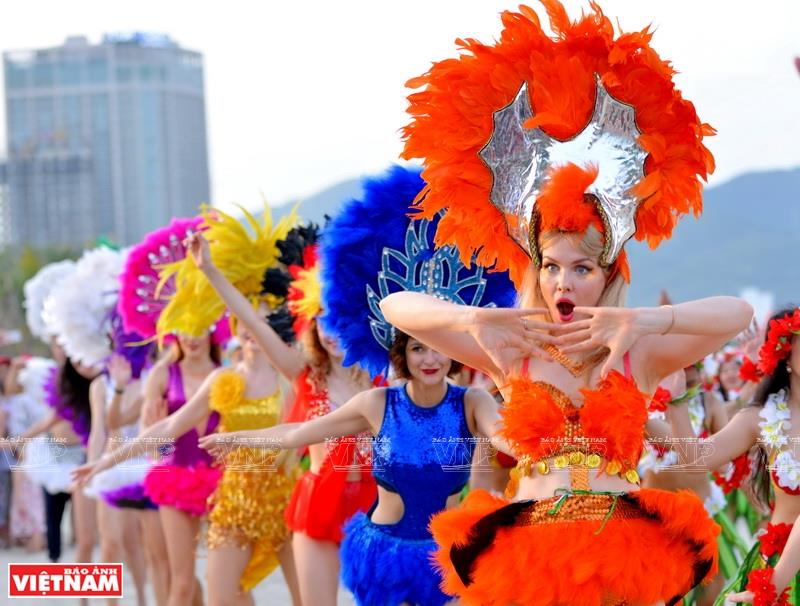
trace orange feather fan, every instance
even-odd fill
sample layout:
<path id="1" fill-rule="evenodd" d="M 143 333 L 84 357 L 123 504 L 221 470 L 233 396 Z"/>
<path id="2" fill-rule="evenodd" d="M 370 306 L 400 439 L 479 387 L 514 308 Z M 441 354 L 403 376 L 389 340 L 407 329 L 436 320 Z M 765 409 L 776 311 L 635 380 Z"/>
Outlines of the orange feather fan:
<path id="1" fill-rule="evenodd" d="M 702 209 L 702 182 L 714 168 L 713 156 L 701 141 L 715 131 L 700 121 L 691 102 L 684 99 L 673 83 L 674 69 L 650 47 L 650 29 L 615 36 L 613 25 L 594 1 L 589 12 L 573 23 L 558 0 L 541 0 L 549 17 L 552 37 L 544 32 L 535 11 L 527 7 L 501 13 L 503 28 L 499 41 L 489 46 L 473 39 L 457 40 L 462 52 L 458 58 L 436 62 L 428 72 L 406 84 L 417 91 L 409 96 L 410 123 L 403 130 L 405 140 L 404 159 L 423 158 L 423 177 L 428 184 L 416 201 L 427 218 L 446 208 L 436 233 L 437 245 L 456 245 L 467 264 L 475 253 L 478 264 L 500 271 L 509 270 L 515 283 L 520 286 L 530 258 L 509 235 L 504 217 L 490 202 L 492 175 L 478 154 L 493 134 L 493 113 L 511 103 L 523 83 L 527 81 L 534 117 L 525 124 L 529 128 L 539 127 L 558 140 L 573 137 L 585 127 L 593 111 L 596 73 L 611 96 L 635 107 L 640 146 L 649 154 L 644 166 L 646 175 L 632 190 L 641 200 L 636 217 L 636 239 L 645 240 L 653 248 L 670 236 L 680 217 L 690 212 L 698 216 Z M 556 224 L 571 213 L 560 212 L 558 220 L 550 220 L 542 210 L 542 224 Z M 627 274 L 627 264 L 623 261 L 615 269 Z M 580 223 L 587 222 L 582 209 Z"/>

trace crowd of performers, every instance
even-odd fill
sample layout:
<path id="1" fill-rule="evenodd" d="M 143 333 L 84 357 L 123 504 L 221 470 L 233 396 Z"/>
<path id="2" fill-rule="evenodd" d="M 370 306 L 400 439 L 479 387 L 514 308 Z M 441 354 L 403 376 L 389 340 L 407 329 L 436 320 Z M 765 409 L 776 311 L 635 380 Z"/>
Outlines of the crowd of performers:
<path id="1" fill-rule="evenodd" d="M 619 34 L 596 4 L 574 22 L 556 0 L 543 0 L 551 33 L 533 9 L 502 13 L 503 31 L 495 43 L 461 40 L 461 53 L 413 79 L 403 157 L 422 164 L 397 166 L 362 181 L 362 192 L 319 227 L 297 215 L 240 219 L 207 207 L 195 218 L 176 219 L 129 249 L 94 248 L 76 260 L 47 265 L 24 286 L 29 331 L 51 347 L 52 357 L 3 361 L 4 464 L 0 513 L 8 541 L 47 551 L 50 561 L 62 561 L 62 519 L 69 503 L 77 561 L 124 562 L 143 605 L 148 583 L 158 606 L 249 604 L 256 586 L 280 567 L 294 606 L 333 606 L 342 585 L 361 606 L 468 604 L 490 606 L 664 606 L 678 604 L 800 604 L 800 532 L 792 529 L 800 510 L 800 467 L 795 456 L 800 406 L 800 309 L 788 307 L 758 327 L 748 302 L 727 296 L 641 308 L 623 307 L 631 272 L 623 246 L 633 237 L 655 246 L 669 238 L 683 215 L 702 211 L 702 182 L 715 165 L 702 140 L 714 132 L 674 86 L 672 67 L 650 48 L 650 30 Z M 197 557 L 206 557 L 204 584 L 198 579 Z"/>

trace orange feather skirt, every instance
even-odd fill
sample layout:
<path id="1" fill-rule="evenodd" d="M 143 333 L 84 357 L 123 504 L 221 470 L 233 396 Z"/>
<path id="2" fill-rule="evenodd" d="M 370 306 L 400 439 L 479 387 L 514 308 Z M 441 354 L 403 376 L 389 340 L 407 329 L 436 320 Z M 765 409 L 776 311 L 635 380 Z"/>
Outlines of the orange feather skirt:
<path id="1" fill-rule="evenodd" d="M 459 507 L 434 516 L 430 527 L 439 548 L 434 557 L 443 577 L 442 588 L 448 594 L 458 596 L 463 604 L 487 606 L 647 606 L 664 601 L 668 606 L 677 604 L 692 587 L 711 580 L 717 571 L 717 536 L 720 529 L 708 516 L 700 500 L 688 490 L 676 493 L 651 489 L 613 495 L 598 493 L 555 497 L 542 501 L 511 502 L 480 490 L 470 493 Z"/>

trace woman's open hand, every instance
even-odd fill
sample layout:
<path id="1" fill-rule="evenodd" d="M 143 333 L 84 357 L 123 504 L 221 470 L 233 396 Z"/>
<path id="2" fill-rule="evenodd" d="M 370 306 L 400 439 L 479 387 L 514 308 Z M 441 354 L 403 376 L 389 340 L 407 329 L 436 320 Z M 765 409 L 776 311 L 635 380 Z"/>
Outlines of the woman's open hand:
<path id="1" fill-rule="evenodd" d="M 237 432 L 218 432 L 199 437 L 199 446 L 207 451 L 216 459 L 224 458 L 230 451 L 243 445 L 237 438 Z"/>
<path id="2" fill-rule="evenodd" d="M 530 308 L 526 309 L 504 308 L 475 308 L 473 319 L 468 331 L 502 374 L 510 374 L 512 361 L 531 356 L 550 360 L 549 354 L 541 347 L 545 343 L 555 344 L 558 339 L 548 333 L 560 327 L 555 323 L 533 319 L 547 314 L 546 309 Z"/>
<path id="3" fill-rule="evenodd" d="M 739 603 L 743 603 L 752 604 L 755 598 L 755 594 L 751 591 L 743 591 L 745 592 L 732 593 L 726 594 L 726 601 L 730 602 Z"/>
<path id="4" fill-rule="evenodd" d="M 188 254 L 199 270 L 204 271 L 214 266 L 211 257 L 210 248 L 208 242 L 202 233 L 189 233 L 184 242 Z"/>
<path id="5" fill-rule="evenodd" d="M 94 476 L 103 471 L 113 467 L 114 463 L 114 459 L 108 456 L 103 456 L 95 461 L 86 463 L 78 467 L 72 471 L 71 476 L 72 480 L 79 486 L 85 486 Z"/>

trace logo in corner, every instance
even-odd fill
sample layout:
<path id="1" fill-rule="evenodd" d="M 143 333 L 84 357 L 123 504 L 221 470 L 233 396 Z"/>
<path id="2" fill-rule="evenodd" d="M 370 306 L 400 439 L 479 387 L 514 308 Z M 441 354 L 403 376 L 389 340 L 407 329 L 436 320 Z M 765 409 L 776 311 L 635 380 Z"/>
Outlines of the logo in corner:
<path id="1" fill-rule="evenodd" d="M 121 563 L 101 564 L 86 563 L 56 564 L 22 564 L 8 563 L 8 598 L 32 597 L 43 598 L 80 597 L 96 597 L 119 598 L 123 597 L 123 572 Z"/>

